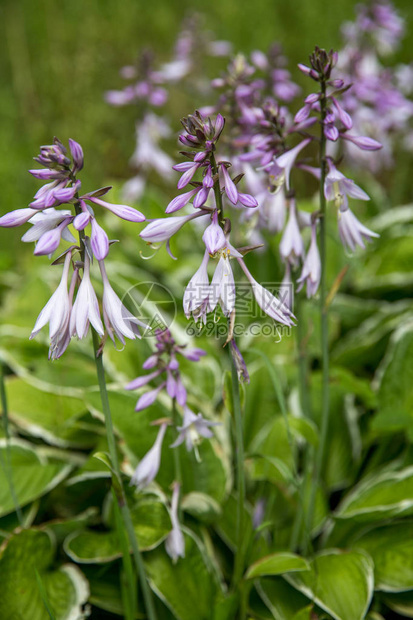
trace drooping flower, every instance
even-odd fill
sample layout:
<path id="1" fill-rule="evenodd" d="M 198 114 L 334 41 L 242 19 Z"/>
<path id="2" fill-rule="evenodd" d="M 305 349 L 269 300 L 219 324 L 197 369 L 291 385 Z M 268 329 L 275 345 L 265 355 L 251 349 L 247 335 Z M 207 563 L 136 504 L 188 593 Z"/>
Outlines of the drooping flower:
<path id="1" fill-rule="evenodd" d="M 272 182 L 276 188 L 280 189 L 285 184 L 288 191 L 290 188 L 290 175 L 298 154 L 312 141 L 309 139 L 305 139 L 295 147 L 285 152 L 281 155 L 277 157 L 274 157 L 272 162 L 264 167 L 264 168 L 268 173 Z"/>
<path id="2" fill-rule="evenodd" d="M 284 261 L 287 261 L 296 266 L 298 262 L 298 259 L 302 258 L 304 254 L 304 246 L 297 218 L 296 206 L 294 200 L 289 200 L 289 219 L 281 240 L 279 250 Z"/>
<path id="3" fill-rule="evenodd" d="M 184 410 L 183 425 L 176 428 L 179 432 L 178 437 L 172 445 L 171 443 L 171 448 L 175 448 L 185 442 L 187 451 L 190 451 L 198 445 L 201 437 L 208 438 L 214 437 L 210 428 L 220 423 L 206 420 L 201 413 L 195 414 L 188 406 L 184 406 Z"/>
<path id="4" fill-rule="evenodd" d="M 209 258 L 209 252 L 206 250 L 200 267 L 192 277 L 185 290 L 183 298 L 183 306 L 185 314 L 188 320 L 192 314 L 195 321 L 202 320 L 205 325 L 206 321 L 206 315 L 210 312 L 209 297 L 211 291 L 207 269 Z"/>
<path id="5" fill-rule="evenodd" d="M 321 276 L 321 263 L 317 243 L 316 223 L 314 222 L 311 229 L 311 240 L 310 247 L 304 262 L 302 272 L 297 281 L 299 285 L 297 291 L 301 290 L 306 283 L 307 287 L 307 298 L 313 297 L 317 292 Z"/>
<path id="6" fill-rule="evenodd" d="M 170 517 L 171 516 L 172 529 L 165 542 L 165 548 L 168 554 L 171 558 L 175 565 L 180 557 L 185 557 L 185 540 L 180 525 L 178 515 L 179 494 L 180 488 L 179 483 L 175 482 L 173 488 Z"/>
<path id="7" fill-rule="evenodd" d="M 136 486 L 138 490 L 142 490 L 154 480 L 159 471 L 161 460 L 162 445 L 168 424 L 164 423 L 160 427 L 155 442 L 151 448 L 140 461 L 131 479 L 130 484 Z"/>
<path id="8" fill-rule="evenodd" d="M 364 240 L 370 242 L 375 237 L 379 237 L 378 234 L 370 230 L 361 223 L 352 212 L 350 208 L 348 208 L 342 212 L 341 208 L 338 212 L 338 226 L 340 238 L 343 245 L 352 251 L 355 251 L 357 245 L 364 249 L 365 245 Z"/>
<path id="9" fill-rule="evenodd" d="M 218 222 L 218 213 L 216 209 L 212 216 L 212 222 L 205 230 L 202 239 L 204 241 L 206 248 L 210 255 L 214 255 L 218 251 L 225 245 L 226 241 L 224 233 L 221 227 Z"/>
<path id="10" fill-rule="evenodd" d="M 348 207 L 348 197 L 366 201 L 371 199 L 361 188 L 355 184 L 353 180 L 346 178 L 335 166 L 329 159 L 329 171 L 325 179 L 324 192 L 326 200 L 335 202 L 335 205 L 343 211 Z"/>
<path id="11" fill-rule="evenodd" d="M 80 340 L 88 334 L 89 322 L 100 336 L 104 336 L 104 331 L 100 315 L 97 297 L 90 279 L 90 260 L 87 252 L 85 252 L 84 270 L 83 275 L 72 310 L 70 320 L 70 326 L 71 336 L 76 335 Z"/>

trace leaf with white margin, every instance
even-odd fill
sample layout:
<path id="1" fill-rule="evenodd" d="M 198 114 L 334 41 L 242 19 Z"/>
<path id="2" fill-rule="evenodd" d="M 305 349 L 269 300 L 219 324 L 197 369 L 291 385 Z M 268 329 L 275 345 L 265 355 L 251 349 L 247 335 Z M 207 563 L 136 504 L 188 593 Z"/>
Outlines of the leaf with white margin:
<path id="1" fill-rule="evenodd" d="M 343 500 L 334 514 L 335 518 L 345 519 L 356 518 L 357 520 L 368 521 L 381 520 L 398 515 L 413 514 L 413 465 L 398 472 L 385 472 L 377 476 L 368 476 L 357 485 Z"/>
<path id="2" fill-rule="evenodd" d="M 289 583 L 337 620 L 364 620 L 372 598 L 374 587 L 374 568 L 373 561 L 366 553 L 359 551 L 346 552 L 334 549 L 321 552 L 310 562 L 311 570 L 287 574 L 284 577 Z"/>
<path id="3" fill-rule="evenodd" d="M 57 620 L 80 620 L 85 617 L 81 608 L 87 601 L 89 594 L 88 582 L 78 568 L 71 564 L 66 564 L 56 569 L 51 569 L 55 553 L 55 542 L 52 533 L 47 530 L 30 529 L 18 532 L 9 538 L 2 546 L 0 552 L 0 618 L 30 618 L 30 620 L 47 620 L 49 616 L 44 605 L 36 577 L 37 570 L 46 593 L 48 602 Z"/>

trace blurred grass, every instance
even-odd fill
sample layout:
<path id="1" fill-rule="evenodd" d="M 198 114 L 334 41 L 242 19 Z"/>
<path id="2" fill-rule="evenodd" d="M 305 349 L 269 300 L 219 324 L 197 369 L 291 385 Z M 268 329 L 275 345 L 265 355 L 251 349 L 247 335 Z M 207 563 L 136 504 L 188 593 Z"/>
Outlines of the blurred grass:
<path id="1" fill-rule="evenodd" d="M 342 20 L 353 18 L 356 1 L 298 0 L 289 3 L 276 0 L 262 0 L 252 3 L 241 3 L 234 0 L 212 0 L 207 4 L 199 0 L 174 2 L 163 0 L 151 3 L 140 0 L 74 0 L 59 4 L 52 0 L 0 0 L 0 36 L 3 46 L 0 62 L 1 81 L 0 112 L 1 121 L 0 166 L 2 204 L 1 213 L 26 206 L 39 185 L 26 173 L 40 144 L 49 143 L 54 134 L 65 142 L 71 136 L 83 145 L 88 163 L 81 175 L 85 188 L 92 189 L 114 178 L 122 179 L 130 176 L 128 161 L 134 146 L 134 122 L 136 111 L 132 106 L 120 110 L 109 107 L 103 100 L 103 91 L 123 85 L 118 73 L 120 67 L 131 62 L 143 47 L 152 46 L 160 58 L 166 60 L 170 54 L 183 18 L 197 10 L 205 16 L 205 27 L 215 33 L 217 39 L 229 39 L 237 50 L 248 52 L 255 48 L 265 49 L 275 40 L 281 42 L 290 60 L 290 66 L 305 60 L 315 44 L 326 47 L 337 47 Z M 397 0 L 395 4 L 407 21 L 410 33 L 406 38 L 397 59 L 409 62 L 412 41 L 413 3 L 409 0 Z M 4 251 L 20 242 L 21 230 L 1 231 L 0 268 L 9 268 L 15 256 L 6 255 Z M 180 117 L 202 102 L 182 99 L 171 101 L 174 129 L 178 130 Z M 399 169 L 397 180 L 400 200 L 406 199 L 408 193 L 406 165 Z"/>

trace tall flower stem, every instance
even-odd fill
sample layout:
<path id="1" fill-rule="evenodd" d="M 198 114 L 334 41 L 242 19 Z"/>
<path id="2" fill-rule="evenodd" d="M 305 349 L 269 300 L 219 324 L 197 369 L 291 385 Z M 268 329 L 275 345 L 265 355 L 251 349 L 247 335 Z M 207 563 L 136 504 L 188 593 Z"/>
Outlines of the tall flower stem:
<path id="1" fill-rule="evenodd" d="M 98 381 L 101 398 L 102 408 L 104 414 L 109 453 L 112 466 L 120 485 L 120 490 L 116 495 L 122 518 L 125 528 L 128 534 L 129 543 L 132 548 L 133 555 L 143 594 L 145 606 L 149 620 L 157 620 L 152 594 L 148 584 L 145 568 L 134 529 L 130 512 L 123 487 L 117 452 L 110 407 L 107 391 L 106 382 L 101 349 L 98 335 L 95 330 L 91 327 L 95 361 Z M 84 244 L 85 234 L 83 230 L 79 231 L 80 251 L 83 262 L 84 260 L 85 248 Z M 82 213 L 78 201 L 75 205 L 75 210 L 76 214 Z"/>
<path id="2" fill-rule="evenodd" d="M 156 615 L 151 591 L 148 584 L 146 573 L 133 525 L 122 482 L 116 446 L 111 413 L 107 391 L 102 355 L 99 349 L 100 348 L 98 334 L 92 329 L 96 368 L 101 398 L 103 413 L 104 413 L 109 452 L 113 469 L 116 474 L 120 484 L 120 493 L 117 497 L 118 502 L 124 524 L 127 531 L 130 545 L 131 545 L 136 567 L 139 577 L 147 613 L 150 620 L 156 620 Z"/>
<path id="3" fill-rule="evenodd" d="M 241 407 L 239 387 L 238 375 L 235 363 L 230 352 L 232 385 L 232 392 L 233 412 L 235 423 L 236 453 L 237 481 L 238 500 L 237 505 L 236 536 L 236 552 L 233 579 L 233 586 L 237 587 L 242 577 L 244 570 L 244 554 L 245 550 L 244 535 L 244 517 L 246 489 L 244 467 L 243 421 Z"/>
<path id="4" fill-rule="evenodd" d="M 326 279 L 327 254 L 326 247 L 326 201 L 324 191 L 324 186 L 326 174 L 326 139 L 324 133 L 324 123 L 326 116 L 326 82 L 322 79 L 321 86 L 320 108 L 321 113 L 320 156 L 320 186 L 319 190 L 320 220 L 319 236 L 321 269 L 319 310 L 320 314 L 321 344 L 322 366 L 322 403 L 319 445 L 315 460 L 311 492 L 307 518 L 307 528 L 311 531 L 313 520 L 316 496 L 320 481 L 321 472 L 325 451 L 328 432 L 329 416 L 329 362 L 328 339 L 328 307 L 326 303 L 327 292 Z"/>

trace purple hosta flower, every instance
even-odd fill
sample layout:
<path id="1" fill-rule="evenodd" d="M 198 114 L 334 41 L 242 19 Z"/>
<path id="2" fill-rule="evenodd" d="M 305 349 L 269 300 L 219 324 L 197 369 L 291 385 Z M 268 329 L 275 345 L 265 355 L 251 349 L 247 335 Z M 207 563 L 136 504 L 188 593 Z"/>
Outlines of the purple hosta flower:
<path id="1" fill-rule="evenodd" d="M 147 330 L 147 325 L 135 317 L 128 311 L 114 291 L 109 282 L 103 260 L 98 260 L 103 282 L 102 311 L 105 325 L 109 336 L 115 344 L 114 334 L 125 345 L 124 336 L 131 339 L 140 338 L 139 326 Z"/>
<path id="2" fill-rule="evenodd" d="M 62 276 L 60 284 L 39 315 L 30 336 L 30 339 L 34 338 L 45 325 L 49 322 L 50 351 L 52 352 L 55 348 L 66 336 L 69 324 L 71 307 L 71 303 L 68 291 L 68 277 L 71 259 L 71 251 L 68 251 L 65 258 Z"/>
<path id="3" fill-rule="evenodd" d="M 243 357 L 233 337 L 229 343 L 231 350 L 232 359 L 235 365 L 237 371 L 238 379 L 240 382 L 248 384 L 250 381 L 250 379 L 247 367 Z"/>
<path id="4" fill-rule="evenodd" d="M 271 181 L 275 188 L 280 189 L 285 184 L 288 191 L 290 188 L 290 177 L 291 171 L 294 166 L 297 156 L 311 141 L 310 139 L 305 139 L 292 149 L 287 151 L 278 157 L 274 157 L 272 162 L 263 168 L 268 172 Z"/>
<path id="5" fill-rule="evenodd" d="M 242 258 L 241 254 L 227 242 L 226 246 L 219 251 L 214 258 L 218 258 L 218 263 L 213 276 L 210 287 L 210 292 L 208 300 L 210 311 L 213 311 L 217 305 L 220 305 L 224 315 L 228 317 L 234 309 L 235 305 L 236 293 L 235 281 L 230 263 L 230 258 Z"/>
<path id="6" fill-rule="evenodd" d="M 366 201 L 366 200 L 370 200 L 369 196 L 358 186 L 354 182 L 354 181 L 345 177 L 334 165 L 329 158 L 328 163 L 329 171 L 325 179 L 324 192 L 326 200 L 330 201 L 334 201 L 336 206 L 342 210 L 348 209 L 348 197 Z"/>
<path id="7" fill-rule="evenodd" d="M 238 262 L 251 284 L 254 296 L 260 308 L 269 316 L 275 320 L 288 326 L 294 326 L 294 315 L 290 310 L 283 302 L 257 282 L 247 268 L 243 259 L 238 259 Z"/>
<path id="8" fill-rule="evenodd" d="M 212 222 L 205 230 L 202 239 L 204 241 L 206 248 L 210 255 L 214 255 L 218 251 L 223 248 L 226 243 L 225 235 L 221 227 L 218 222 L 218 213 L 216 209 L 212 216 Z"/>
<path id="9" fill-rule="evenodd" d="M 67 227 L 74 218 L 70 216 L 64 219 L 55 227 L 41 234 L 35 248 L 34 253 L 36 256 L 41 255 L 51 255 L 56 250 Z M 69 241 L 76 242 L 76 241 L 69 231 L 66 232 L 66 237 Z"/>
<path id="10" fill-rule="evenodd" d="M 364 240 L 370 241 L 375 237 L 379 237 L 378 234 L 370 230 L 361 223 L 352 212 L 350 208 L 345 209 L 347 210 L 338 210 L 338 226 L 340 238 L 343 245 L 354 252 L 357 245 L 364 249 L 365 245 Z"/>
<path id="11" fill-rule="evenodd" d="M 179 524 L 178 512 L 179 498 L 180 484 L 175 482 L 173 488 L 170 517 L 171 516 L 172 529 L 165 542 L 165 549 L 175 565 L 180 557 L 185 557 L 185 540 Z"/>
<path id="12" fill-rule="evenodd" d="M 192 277 L 185 290 L 183 298 L 183 306 L 185 314 L 188 320 L 192 314 L 195 321 L 201 320 L 205 324 L 207 315 L 210 311 L 209 296 L 211 291 L 207 269 L 209 258 L 209 252 L 206 250 L 200 267 Z"/>
<path id="13" fill-rule="evenodd" d="M 196 218 L 208 214 L 204 211 L 194 213 L 184 216 L 179 216 L 168 218 L 162 218 L 156 219 L 150 222 L 139 235 L 145 241 L 150 244 L 162 243 L 169 240 L 174 235 L 188 222 Z"/>
<path id="14" fill-rule="evenodd" d="M 109 203 L 94 195 L 93 191 L 92 193 L 80 197 L 83 201 L 87 200 L 93 203 L 101 206 L 110 211 L 115 215 L 124 220 L 139 223 L 145 221 L 145 216 L 138 210 L 126 205 L 122 205 Z M 105 188 L 108 190 L 111 188 Z"/>
<path id="15" fill-rule="evenodd" d="M 210 428 L 220 423 L 216 422 L 212 422 L 205 419 L 201 413 L 196 414 L 187 406 L 185 405 L 182 426 L 177 427 L 179 434 L 176 440 L 170 447 L 175 448 L 185 442 L 186 448 L 189 453 L 193 448 L 198 459 L 199 458 L 197 447 L 201 440 L 201 437 L 209 439 L 214 436 Z"/>
<path id="16" fill-rule="evenodd" d="M 317 243 L 316 222 L 313 222 L 311 230 L 311 241 L 309 250 L 304 262 L 302 272 L 300 278 L 296 281 L 299 285 L 296 291 L 300 291 L 306 282 L 307 288 L 307 298 L 313 297 L 316 293 L 319 286 L 321 275 L 321 263 Z"/>
<path id="17" fill-rule="evenodd" d="M 37 210 L 32 208 L 22 208 L 7 213 L 0 218 L 0 226 L 6 228 L 17 227 L 25 223 L 31 219 L 37 212 Z"/>
<path id="18" fill-rule="evenodd" d="M 126 386 L 126 389 L 131 390 L 138 389 L 148 384 L 158 377 L 166 375 L 166 379 L 157 387 L 142 395 L 138 401 L 136 409 L 138 411 L 143 409 L 154 403 L 160 391 L 166 388 L 167 392 L 171 398 L 176 400 L 179 405 L 184 406 L 186 402 L 186 390 L 183 384 L 179 370 L 179 363 L 176 357 L 178 354 L 184 356 L 191 361 L 198 361 L 205 353 L 202 349 L 197 349 L 186 351 L 184 347 L 176 344 L 169 330 L 156 330 L 156 352 L 151 355 L 146 361 L 142 367 L 146 370 L 156 368 L 153 372 L 135 379 Z"/>
<path id="19" fill-rule="evenodd" d="M 292 198 L 289 202 L 289 218 L 280 243 L 280 254 L 284 261 L 289 261 L 292 265 L 297 266 L 298 260 L 304 256 L 304 246 L 299 227 L 296 209 L 295 202 Z"/>
<path id="20" fill-rule="evenodd" d="M 170 137 L 172 132 L 166 120 L 152 113 L 147 113 L 141 122 L 136 124 L 136 148 L 131 158 L 130 162 L 132 166 L 147 173 L 154 169 L 162 178 L 170 179 L 172 175 L 171 167 L 173 163 L 171 158 L 158 146 L 161 141 Z"/>
<path id="21" fill-rule="evenodd" d="M 83 277 L 74 302 L 70 318 L 70 331 L 72 336 L 76 334 L 79 339 L 83 339 L 88 334 L 89 322 L 100 336 L 104 336 L 104 331 L 100 315 L 98 301 L 90 279 L 90 260 L 86 251 L 85 257 Z"/>
<path id="22" fill-rule="evenodd" d="M 23 236 L 21 239 L 24 242 L 30 242 L 37 241 L 47 232 L 51 231 L 64 221 L 71 217 L 71 212 L 68 210 L 58 210 L 51 208 L 42 212 L 37 211 L 29 221 L 32 226 Z M 75 244 L 76 240 L 66 226 L 61 233 L 61 237 L 67 241 Z"/>
<path id="23" fill-rule="evenodd" d="M 130 484 L 136 486 L 138 490 L 142 490 L 154 480 L 159 471 L 161 460 L 162 445 L 168 424 L 166 423 L 161 424 L 155 441 L 152 447 L 140 461 L 131 479 Z"/>
<path id="24" fill-rule="evenodd" d="M 103 228 L 99 225 L 94 217 L 91 220 L 91 247 L 94 255 L 98 261 L 104 260 L 108 254 L 109 250 L 109 240 L 107 235 Z"/>

